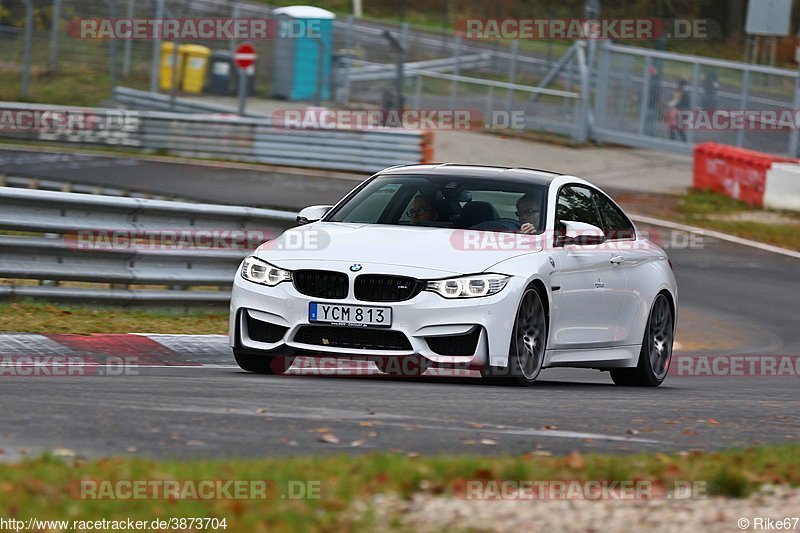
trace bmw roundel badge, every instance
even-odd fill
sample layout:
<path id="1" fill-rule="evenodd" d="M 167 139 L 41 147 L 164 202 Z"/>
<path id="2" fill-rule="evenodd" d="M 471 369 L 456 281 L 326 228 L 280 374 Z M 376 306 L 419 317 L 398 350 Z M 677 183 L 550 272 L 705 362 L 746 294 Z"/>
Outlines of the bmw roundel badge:
<path id="1" fill-rule="evenodd" d="M 350 266 L 350 271 L 354 272 L 358 272 L 359 271 L 363 268 L 361 264 L 354 264 Z"/>

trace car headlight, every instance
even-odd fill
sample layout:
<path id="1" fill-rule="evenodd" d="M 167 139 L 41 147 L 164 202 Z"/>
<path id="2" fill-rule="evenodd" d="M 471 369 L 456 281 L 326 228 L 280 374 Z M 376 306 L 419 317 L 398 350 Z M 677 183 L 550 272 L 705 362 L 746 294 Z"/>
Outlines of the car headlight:
<path id="1" fill-rule="evenodd" d="M 448 299 L 481 297 L 493 295 L 501 291 L 506 285 L 510 276 L 495 274 L 485 274 L 459 277 L 441 280 L 428 281 L 426 290 L 434 292 Z"/>
<path id="2" fill-rule="evenodd" d="M 292 279 L 290 271 L 284 270 L 276 267 L 260 259 L 251 256 L 246 258 L 242 263 L 241 272 L 241 276 L 245 279 L 252 282 L 273 287 L 284 281 L 289 281 Z"/>

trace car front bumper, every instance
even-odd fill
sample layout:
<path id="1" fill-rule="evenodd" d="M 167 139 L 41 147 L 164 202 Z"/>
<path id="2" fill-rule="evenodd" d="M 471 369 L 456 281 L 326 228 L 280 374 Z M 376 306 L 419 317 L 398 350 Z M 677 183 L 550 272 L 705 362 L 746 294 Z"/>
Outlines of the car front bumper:
<path id="1" fill-rule="evenodd" d="M 506 366 L 514 319 L 525 282 L 522 278 L 511 277 L 503 290 L 492 296 L 468 299 L 446 299 L 433 292 L 425 291 L 408 300 L 400 302 L 368 302 L 355 299 L 351 289 L 347 298 L 334 300 L 308 296 L 298 292 L 290 282 L 283 282 L 273 288 L 244 280 L 237 272 L 233 287 L 230 311 L 230 345 L 245 349 L 250 353 L 271 353 L 317 355 L 321 357 L 344 356 L 387 357 L 422 356 L 439 365 L 467 365 L 472 368 L 480 368 L 489 363 L 494 366 Z M 347 305 L 392 307 L 392 323 L 390 328 L 368 328 L 341 326 L 334 326 L 337 338 L 360 335 L 359 330 L 399 332 L 409 341 L 405 349 L 382 349 L 337 346 L 334 339 L 331 344 L 302 342 L 296 338 L 304 326 L 320 326 L 309 321 L 309 305 L 313 302 Z M 264 342 L 253 339 L 247 327 L 251 320 L 266 322 L 286 329 L 275 342 Z M 442 350 L 442 342 L 463 335 L 474 335 L 478 337 L 470 353 L 453 353 L 452 349 Z"/>

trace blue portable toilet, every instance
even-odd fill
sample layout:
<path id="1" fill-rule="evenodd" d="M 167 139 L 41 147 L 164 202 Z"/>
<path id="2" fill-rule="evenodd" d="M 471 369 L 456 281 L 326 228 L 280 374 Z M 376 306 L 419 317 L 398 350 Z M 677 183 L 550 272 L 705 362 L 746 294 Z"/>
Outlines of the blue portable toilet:
<path id="1" fill-rule="evenodd" d="M 330 75 L 332 60 L 333 32 L 335 13 L 312 6 L 290 6 L 275 9 L 272 13 L 278 24 L 278 34 L 275 40 L 272 83 L 272 96 L 294 101 L 299 100 L 313 100 L 319 87 L 322 100 L 328 100 L 330 96 Z"/>

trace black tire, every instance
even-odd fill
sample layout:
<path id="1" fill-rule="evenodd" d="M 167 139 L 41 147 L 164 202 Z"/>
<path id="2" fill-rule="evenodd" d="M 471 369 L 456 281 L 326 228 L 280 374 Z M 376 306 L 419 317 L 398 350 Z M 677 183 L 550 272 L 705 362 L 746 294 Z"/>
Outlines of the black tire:
<path id="1" fill-rule="evenodd" d="M 482 377 L 487 384 L 496 385 L 528 387 L 533 384 L 542 370 L 546 349 L 549 323 L 547 311 L 543 303 L 541 295 L 537 289 L 531 285 L 524 291 L 515 317 L 509 349 L 509 356 L 508 365 L 504 368 L 493 367 L 488 365 L 481 371 Z"/>
<path id="2" fill-rule="evenodd" d="M 664 293 L 660 293 L 655 299 L 650 313 L 641 348 L 637 367 L 633 368 L 614 369 L 610 372 L 613 382 L 618 386 L 658 387 L 663 383 L 668 373 L 672 355 L 674 335 L 674 313 L 667 297 Z"/>
<path id="3" fill-rule="evenodd" d="M 294 356 L 266 355 L 256 355 L 244 352 L 240 349 L 234 348 L 233 353 L 238 366 L 245 371 L 259 374 L 282 375 L 287 371 L 292 364 L 295 358 Z"/>

